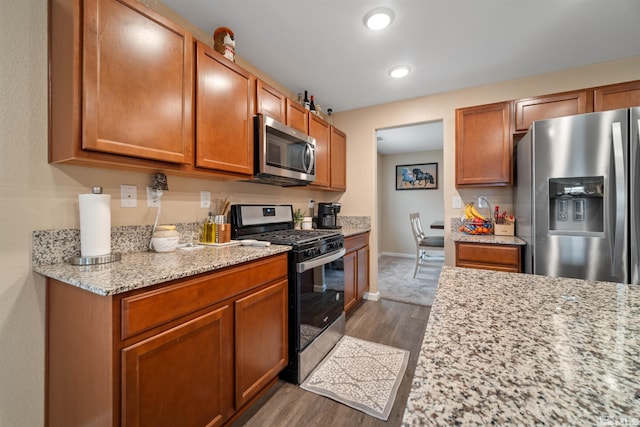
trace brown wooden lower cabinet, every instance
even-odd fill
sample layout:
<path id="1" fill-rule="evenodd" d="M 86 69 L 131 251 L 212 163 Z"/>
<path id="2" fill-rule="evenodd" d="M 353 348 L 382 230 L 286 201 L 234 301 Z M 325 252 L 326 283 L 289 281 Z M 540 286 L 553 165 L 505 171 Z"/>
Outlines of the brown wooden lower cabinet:
<path id="1" fill-rule="evenodd" d="M 345 305 L 345 312 L 349 312 L 355 307 L 358 302 L 362 301 L 364 294 L 368 291 L 369 287 L 369 232 L 366 232 L 345 238 L 345 245 L 346 253 L 344 257 L 345 289 L 344 295 Z"/>
<path id="2" fill-rule="evenodd" d="M 47 282 L 46 369 L 46 425 L 53 426 L 216 426 L 230 423 L 274 382 L 288 361 L 287 336 L 287 253 L 201 275 L 112 296 L 103 296 L 51 279 Z"/>
<path id="3" fill-rule="evenodd" d="M 456 242 L 456 267 L 462 267 L 512 272 L 522 272 L 522 253 L 520 245 L 495 244 L 468 242 Z"/>
<path id="4" fill-rule="evenodd" d="M 198 426 L 219 425 L 233 414 L 233 347 L 228 344 L 232 342 L 232 310 L 227 304 L 218 309 L 122 350 L 122 402 L 123 424 L 129 426 L 140 426 L 183 425 Z"/>

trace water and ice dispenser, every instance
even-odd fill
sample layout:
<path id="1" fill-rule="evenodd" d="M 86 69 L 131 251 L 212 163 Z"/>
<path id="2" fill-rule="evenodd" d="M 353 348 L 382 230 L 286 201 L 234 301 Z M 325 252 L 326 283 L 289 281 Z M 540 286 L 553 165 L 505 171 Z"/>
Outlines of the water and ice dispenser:
<path id="1" fill-rule="evenodd" d="M 549 179 L 549 231 L 553 234 L 566 234 L 602 233 L 604 229 L 604 176 L 578 177 L 556 178 Z"/>

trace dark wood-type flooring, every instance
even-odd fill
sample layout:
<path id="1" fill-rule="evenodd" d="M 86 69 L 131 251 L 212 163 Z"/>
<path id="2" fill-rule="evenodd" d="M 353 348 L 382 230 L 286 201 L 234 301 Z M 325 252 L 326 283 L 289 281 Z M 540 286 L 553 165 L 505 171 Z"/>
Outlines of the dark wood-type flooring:
<path id="1" fill-rule="evenodd" d="M 346 335 L 366 340 L 409 350 L 410 354 L 409 362 L 388 421 L 383 421 L 326 398 L 301 389 L 296 385 L 279 381 L 245 413 L 235 422 L 232 426 L 265 427 L 304 426 L 340 427 L 365 426 L 401 426 L 402 419 L 429 314 L 430 308 L 391 301 L 382 300 L 378 301 L 365 301 L 352 313 L 346 319 Z"/>

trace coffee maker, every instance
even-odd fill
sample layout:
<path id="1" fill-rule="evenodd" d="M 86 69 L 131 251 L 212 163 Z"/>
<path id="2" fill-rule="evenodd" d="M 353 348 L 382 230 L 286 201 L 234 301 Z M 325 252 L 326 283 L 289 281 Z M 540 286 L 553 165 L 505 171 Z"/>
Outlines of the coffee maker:
<path id="1" fill-rule="evenodd" d="M 316 228 L 321 229 L 337 229 L 342 228 L 337 225 L 337 215 L 340 211 L 341 206 L 340 203 L 333 202 L 331 203 L 318 203 L 318 215 L 316 219 Z"/>

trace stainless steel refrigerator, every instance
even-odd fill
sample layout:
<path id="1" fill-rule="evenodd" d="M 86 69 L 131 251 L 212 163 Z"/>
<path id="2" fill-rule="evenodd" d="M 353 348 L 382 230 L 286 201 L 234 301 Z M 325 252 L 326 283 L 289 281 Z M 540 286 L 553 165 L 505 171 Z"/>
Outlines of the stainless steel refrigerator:
<path id="1" fill-rule="evenodd" d="M 534 122 L 529 131 L 517 144 L 515 200 L 516 234 L 526 241 L 524 265 L 525 272 L 550 276 L 569 277 L 624 283 L 640 284 L 638 246 L 640 239 L 640 178 L 638 168 L 640 164 L 640 106 L 635 108 L 584 114 Z"/>

